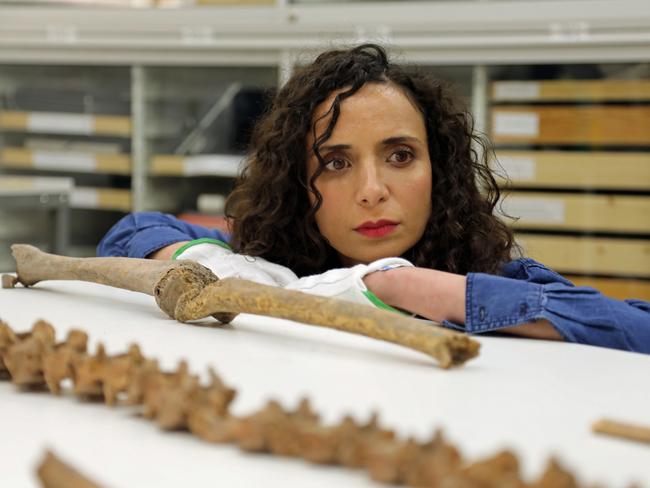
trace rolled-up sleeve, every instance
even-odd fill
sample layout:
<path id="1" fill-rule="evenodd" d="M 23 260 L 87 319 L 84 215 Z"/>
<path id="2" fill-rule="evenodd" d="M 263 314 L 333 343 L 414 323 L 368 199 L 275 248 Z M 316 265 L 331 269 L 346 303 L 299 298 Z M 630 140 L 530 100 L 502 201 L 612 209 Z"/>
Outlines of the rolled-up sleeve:
<path id="1" fill-rule="evenodd" d="M 578 287 L 548 268 L 530 259 L 523 259 L 509 264 L 503 277 L 480 273 L 469 273 L 467 277 L 466 302 L 466 321 L 464 326 L 448 323 L 444 325 L 471 333 L 487 332 L 531 322 L 538 319 L 547 319 L 567 341 L 645 353 L 650 353 L 650 303 L 640 300 L 615 300 L 590 287 Z"/>
<path id="2" fill-rule="evenodd" d="M 144 258 L 150 254 L 168 245 L 183 241 L 187 241 L 207 237 L 217 239 L 225 242 L 229 242 L 229 235 L 217 229 L 211 229 L 181 221 L 172 215 L 155 212 L 137 212 L 126 216 L 116 223 L 102 239 L 97 248 L 97 256 L 114 256 Z"/>

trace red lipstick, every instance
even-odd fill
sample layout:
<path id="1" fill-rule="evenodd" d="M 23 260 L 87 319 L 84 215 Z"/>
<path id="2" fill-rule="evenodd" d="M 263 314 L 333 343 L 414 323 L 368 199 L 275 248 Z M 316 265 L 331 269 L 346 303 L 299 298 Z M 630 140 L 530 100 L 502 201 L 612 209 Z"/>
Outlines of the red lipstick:
<path id="1" fill-rule="evenodd" d="M 363 223 L 355 229 L 358 232 L 364 236 L 374 238 L 386 236 L 395 230 L 398 224 L 399 223 L 392 221 L 383 219 L 375 222 L 369 221 Z"/>

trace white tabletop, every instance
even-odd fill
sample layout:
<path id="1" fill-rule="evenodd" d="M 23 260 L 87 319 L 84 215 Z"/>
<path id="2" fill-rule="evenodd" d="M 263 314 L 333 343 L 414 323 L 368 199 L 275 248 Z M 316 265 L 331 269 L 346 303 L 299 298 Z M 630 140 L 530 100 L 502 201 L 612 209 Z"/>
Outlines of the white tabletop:
<path id="1" fill-rule="evenodd" d="M 149 296 L 86 283 L 53 281 L 28 289 L 0 290 L 0 317 L 17 330 L 27 330 L 38 317 L 52 322 L 61 340 L 70 327 L 82 328 L 89 333 L 92 352 L 97 341 L 103 341 L 109 353 L 123 352 L 129 343 L 138 342 L 146 356 L 159 358 L 164 368 L 174 367 L 180 358 L 188 359 L 191 371 L 205 373 L 208 364 L 214 366 L 227 383 L 239 390 L 232 409 L 239 415 L 256 410 L 272 397 L 292 409 L 305 394 L 327 422 L 338 421 L 345 413 L 365 421 L 375 409 L 384 425 L 395 428 L 400 435 L 423 439 L 440 426 L 469 460 L 495 453 L 502 448 L 513 448 L 519 455 L 526 477 L 537 478 L 551 455 L 556 455 L 586 483 L 599 483 L 609 487 L 623 487 L 634 481 L 650 488 L 650 446 L 591 434 L 590 425 L 601 416 L 650 425 L 650 356 L 579 345 L 512 338 L 481 337 L 481 356 L 458 369 L 442 370 L 428 357 L 401 347 L 353 335 L 279 320 L 243 315 L 222 329 L 207 320 L 198 325 L 179 324 L 165 317 Z M 23 393 L 6 381 L 0 384 L 0 485 L 14 488 L 38 486 L 32 472 L 46 445 L 105 486 L 117 487 L 149 487 L 279 486 L 288 487 L 376 486 L 362 471 L 316 466 L 297 460 L 242 453 L 235 446 L 207 444 L 185 433 L 163 433 L 153 424 L 135 417 L 133 410 L 80 402 L 70 394 L 60 398 L 46 393 Z"/>

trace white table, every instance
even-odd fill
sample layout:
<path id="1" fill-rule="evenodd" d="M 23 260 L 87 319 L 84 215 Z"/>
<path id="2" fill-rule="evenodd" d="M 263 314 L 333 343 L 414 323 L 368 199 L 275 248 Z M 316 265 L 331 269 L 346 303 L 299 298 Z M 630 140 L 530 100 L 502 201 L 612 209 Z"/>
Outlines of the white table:
<path id="1" fill-rule="evenodd" d="M 634 481 L 650 487 L 650 446 L 591 434 L 590 423 L 603 416 L 650 424 L 650 356 L 578 345 L 511 338 L 481 337 L 481 356 L 459 369 L 441 370 L 427 356 L 396 346 L 335 331 L 253 316 L 239 316 L 232 325 L 217 329 L 208 319 L 199 325 L 183 325 L 164 317 L 149 296 L 86 283 L 53 281 L 28 289 L 0 290 L 0 316 L 16 330 L 27 330 L 38 317 L 51 321 L 61 339 L 71 326 L 87 330 L 93 352 L 97 341 L 104 342 L 109 353 L 123 352 L 131 341 L 139 343 L 145 355 L 159 358 L 164 368 L 174 367 L 179 359 L 188 358 L 191 371 L 203 372 L 212 364 L 227 382 L 239 390 L 233 409 L 239 415 L 259 408 L 271 397 L 292 408 L 306 394 L 327 422 L 339 420 L 346 412 L 363 421 L 376 409 L 385 425 L 395 427 L 400 434 L 424 438 L 440 426 L 471 460 L 507 447 L 517 450 L 526 477 L 538 477 L 550 455 L 556 455 L 585 482 L 620 488 Z M 363 472 L 311 465 L 301 461 L 242 453 L 232 446 L 207 444 L 185 433 L 163 433 L 153 424 L 135 417 L 133 410 L 80 402 L 71 395 L 58 397 L 45 393 L 23 393 L 5 381 L 0 384 L 0 486 L 16 488 L 37 486 L 32 472 L 46 445 L 98 481 L 110 487 L 154 487 L 275 486 L 289 487 L 376 486 Z"/>

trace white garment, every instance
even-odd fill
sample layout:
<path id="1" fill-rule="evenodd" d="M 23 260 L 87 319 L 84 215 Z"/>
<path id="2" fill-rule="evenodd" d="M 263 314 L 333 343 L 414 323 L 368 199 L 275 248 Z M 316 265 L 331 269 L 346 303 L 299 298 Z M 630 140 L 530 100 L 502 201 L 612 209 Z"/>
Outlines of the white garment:
<path id="1" fill-rule="evenodd" d="M 401 258 L 390 257 L 377 260 L 367 265 L 359 264 L 349 268 L 343 268 L 333 269 L 321 274 L 304 277 L 288 284 L 284 288 L 312 294 L 335 298 L 386 309 L 396 310 L 384 303 L 366 287 L 363 278 L 370 273 L 408 266 L 413 267 L 413 263 Z"/>
<path id="2" fill-rule="evenodd" d="M 181 249 L 174 259 L 179 260 L 184 259 L 193 260 L 208 268 L 219 278 L 235 277 L 252 281 L 262 284 L 282 287 L 299 279 L 290 269 L 280 265 L 272 263 L 260 257 L 256 257 L 234 253 L 225 243 L 214 239 L 200 239 L 189 243 Z"/>

